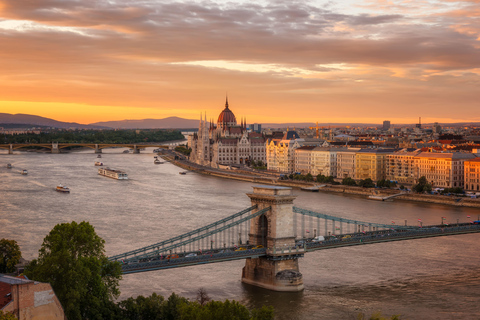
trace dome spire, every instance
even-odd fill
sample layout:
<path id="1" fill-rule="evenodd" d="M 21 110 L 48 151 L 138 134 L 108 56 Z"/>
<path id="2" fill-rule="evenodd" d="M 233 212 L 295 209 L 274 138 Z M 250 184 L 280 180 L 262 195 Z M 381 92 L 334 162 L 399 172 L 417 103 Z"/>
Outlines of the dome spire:
<path id="1" fill-rule="evenodd" d="M 229 108 L 228 103 L 228 96 L 226 93 L 226 99 L 225 108 L 229 109 L 227 108 Z"/>

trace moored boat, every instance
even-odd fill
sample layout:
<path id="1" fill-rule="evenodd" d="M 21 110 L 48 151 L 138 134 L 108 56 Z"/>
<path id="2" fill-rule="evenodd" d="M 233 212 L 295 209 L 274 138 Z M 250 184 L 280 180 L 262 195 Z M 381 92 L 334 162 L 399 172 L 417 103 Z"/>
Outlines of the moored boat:
<path id="1" fill-rule="evenodd" d="M 57 186 L 56 189 L 57 192 L 66 193 L 70 193 L 70 189 L 67 187 L 60 184 L 60 185 Z"/>
<path id="2" fill-rule="evenodd" d="M 187 172 L 179 172 L 179 174 L 184 175 L 186 175 Z"/>
<path id="3" fill-rule="evenodd" d="M 154 164 L 162 164 L 162 163 L 158 158 L 154 160 Z"/>
<path id="4" fill-rule="evenodd" d="M 98 174 L 108 177 L 121 180 L 125 180 L 129 178 L 128 177 L 127 173 L 123 172 L 124 171 L 114 169 L 106 168 L 99 168 L 98 170 Z"/>
<path id="5" fill-rule="evenodd" d="M 124 150 L 123 153 L 130 153 L 130 150 Z"/>

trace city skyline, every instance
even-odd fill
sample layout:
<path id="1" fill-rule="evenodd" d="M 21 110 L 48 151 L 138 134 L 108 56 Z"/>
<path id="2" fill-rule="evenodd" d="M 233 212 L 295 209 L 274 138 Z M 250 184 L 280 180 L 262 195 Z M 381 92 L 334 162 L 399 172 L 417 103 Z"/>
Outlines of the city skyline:
<path id="1" fill-rule="evenodd" d="M 405 1 L 349 1 L 336 4 L 326 1 L 269 2 L 231 1 L 226 4 L 207 1 L 178 1 L 174 3 L 154 1 L 97 1 L 93 2 L 55 1 L 0 0 L 0 39 L 2 43 L 0 88 L 0 112 L 32 114 L 67 122 L 90 123 L 115 120 L 178 117 L 197 120 L 200 109 L 214 116 L 221 110 L 227 91 L 230 105 L 238 116 L 246 116 L 249 123 L 315 122 L 358 123 L 416 123 L 420 115 L 423 122 L 465 122 L 480 121 L 480 117 L 475 113 L 480 95 L 478 91 L 480 70 L 480 29 L 476 23 L 479 13 L 478 0 L 409 2 Z"/>

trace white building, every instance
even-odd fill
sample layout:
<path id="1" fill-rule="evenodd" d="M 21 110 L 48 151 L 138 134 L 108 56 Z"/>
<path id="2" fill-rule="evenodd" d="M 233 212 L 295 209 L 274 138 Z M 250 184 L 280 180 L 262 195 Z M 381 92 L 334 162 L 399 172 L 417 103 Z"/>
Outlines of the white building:
<path id="1" fill-rule="evenodd" d="M 356 152 L 360 150 L 360 148 L 348 148 L 346 149 L 342 149 L 337 152 L 337 165 L 336 163 L 337 170 L 336 177 L 343 179 L 349 177 L 353 179 L 355 178 Z"/>
<path id="2" fill-rule="evenodd" d="M 293 173 L 295 170 L 295 149 L 301 147 L 304 140 L 299 137 L 295 131 L 287 131 L 284 135 L 282 139 L 274 139 L 266 141 L 266 155 L 267 167 L 269 170 L 273 170 L 284 173 Z"/>
<path id="3" fill-rule="evenodd" d="M 312 175 L 316 176 L 319 174 L 326 176 L 330 176 L 337 177 L 337 152 L 344 150 L 343 148 L 320 147 L 316 147 L 316 148 L 312 150 Z"/>

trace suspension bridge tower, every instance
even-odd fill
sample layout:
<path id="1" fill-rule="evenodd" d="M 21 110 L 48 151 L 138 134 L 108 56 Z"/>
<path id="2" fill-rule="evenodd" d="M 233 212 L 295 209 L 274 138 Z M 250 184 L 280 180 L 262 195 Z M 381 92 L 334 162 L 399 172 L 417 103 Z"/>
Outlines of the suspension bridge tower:
<path id="1" fill-rule="evenodd" d="M 288 187 L 270 186 L 253 186 L 254 192 L 247 194 L 250 198 L 253 205 L 257 205 L 257 209 L 251 214 L 268 207 L 272 207 L 268 212 L 253 219 L 250 228 L 249 239 L 249 243 L 255 245 L 261 245 L 267 248 L 267 256 L 256 258 L 248 258 L 242 273 L 242 282 L 276 291 L 300 291 L 304 289 L 303 279 L 302 275 L 299 271 L 298 260 L 304 254 L 292 249 L 295 248 L 293 201 L 297 197 L 291 194 L 292 189 Z"/>

